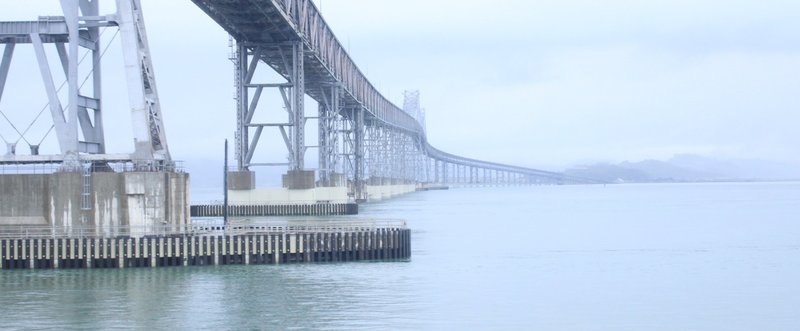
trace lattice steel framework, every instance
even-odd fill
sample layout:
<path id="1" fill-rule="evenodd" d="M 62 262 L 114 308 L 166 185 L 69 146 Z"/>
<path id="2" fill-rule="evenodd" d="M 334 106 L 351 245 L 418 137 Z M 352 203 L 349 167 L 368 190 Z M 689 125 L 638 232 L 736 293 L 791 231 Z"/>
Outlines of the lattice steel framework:
<path id="1" fill-rule="evenodd" d="M 0 98 L 4 89 L 14 51 L 18 44 L 32 44 L 43 83 L 46 91 L 53 129 L 58 141 L 60 154 L 54 155 L 39 155 L 39 144 L 30 144 L 31 153 L 27 155 L 17 154 L 16 143 L 9 143 L 6 155 L 0 157 L 0 163 L 31 163 L 62 162 L 65 168 L 80 168 L 80 161 L 133 161 L 147 166 L 154 162 L 171 163 L 161 112 L 154 74 L 142 12 L 139 0 L 116 0 L 116 12 L 106 15 L 99 15 L 99 0 L 60 0 L 63 16 L 42 16 L 38 21 L 16 22 L 0 22 L 0 43 L 5 44 L 2 60 L 0 64 Z M 133 130 L 134 151 L 130 153 L 112 154 L 107 153 L 103 128 L 103 112 L 101 99 L 102 77 L 100 68 L 103 49 L 101 44 L 100 27 L 118 27 L 121 41 Z M 67 80 L 67 96 L 65 104 L 59 97 L 45 50 L 45 44 L 54 44 Z M 81 88 L 84 82 L 79 76 L 80 50 L 88 50 L 91 54 L 90 70 L 92 81 L 91 92 Z M 24 138 L 25 132 L 18 132 L 20 138 Z"/>
<path id="2" fill-rule="evenodd" d="M 247 43 L 237 41 L 235 59 L 237 112 L 236 153 L 239 170 L 248 170 L 252 166 L 287 166 L 291 169 L 304 169 L 303 156 L 306 150 L 304 138 L 304 130 L 306 119 L 304 113 L 304 103 L 305 87 L 303 69 L 303 54 L 302 45 L 298 42 L 278 44 L 261 44 L 250 47 Z M 274 127 L 279 130 L 287 149 L 287 162 L 261 163 L 253 163 L 252 160 L 262 133 L 265 127 Z M 283 102 L 283 108 L 287 114 L 287 121 L 281 122 L 255 123 L 253 119 L 261 97 L 265 89 L 278 89 Z M 263 57 L 272 57 L 279 58 L 285 82 L 253 82 L 254 77 Z"/>

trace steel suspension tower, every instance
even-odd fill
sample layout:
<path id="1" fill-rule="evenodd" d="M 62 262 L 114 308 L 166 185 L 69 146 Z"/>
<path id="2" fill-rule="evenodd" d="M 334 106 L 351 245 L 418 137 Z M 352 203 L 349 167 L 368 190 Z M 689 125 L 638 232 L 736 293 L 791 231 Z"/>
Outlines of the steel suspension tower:
<path id="1" fill-rule="evenodd" d="M 62 16 L 44 16 L 37 21 L 23 22 L 1 22 L 0 43 L 5 44 L 0 69 L 0 98 L 4 89 L 15 48 L 20 44 L 32 44 L 46 95 L 53 130 L 57 138 L 60 153 L 52 155 L 39 154 L 39 143 L 31 143 L 26 137 L 27 132 L 18 132 L 19 139 L 15 142 L 7 142 L 8 151 L 0 160 L 4 163 L 36 163 L 61 162 L 64 169 L 79 168 L 81 160 L 92 161 L 131 161 L 140 166 L 148 166 L 154 163 L 169 164 L 171 159 L 167 143 L 153 68 L 139 0 L 116 0 L 116 12 L 104 16 L 99 13 L 99 0 L 61 0 Z M 101 43 L 101 28 L 117 28 L 122 47 L 130 113 L 133 129 L 134 151 L 127 153 L 107 153 L 103 124 L 101 59 L 105 49 Z M 66 78 L 67 94 L 66 101 L 60 98 L 44 46 L 54 44 Z M 89 52 L 92 57 L 87 69 L 91 74 L 84 79 L 79 74 L 81 67 L 81 52 Z M 21 140 L 29 142 L 30 154 L 19 154 L 16 145 Z M 83 88 L 84 82 L 91 78 L 91 89 Z"/>

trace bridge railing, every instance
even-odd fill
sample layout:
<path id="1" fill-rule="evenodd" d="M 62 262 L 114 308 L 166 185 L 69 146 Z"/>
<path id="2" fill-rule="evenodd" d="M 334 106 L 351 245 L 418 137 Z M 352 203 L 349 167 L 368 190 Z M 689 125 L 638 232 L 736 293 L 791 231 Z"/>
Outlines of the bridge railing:
<path id="1" fill-rule="evenodd" d="M 360 232 L 386 228 L 407 228 L 405 220 L 387 219 L 350 218 L 337 220 L 271 220 L 243 219 L 231 221 L 228 225 L 223 224 L 221 220 L 208 220 L 194 221 L 190 224 L 180 224 L 172 225 L 162 224 L 142 226 L 108 226 L 104 227 L 84 226 L 72 226 L 68 227 L 44 225 L 6 225 L 0 226 L 0 239 L 37 239 L 78 238 L 149 237 L 201 236 L 257 234 L 280 234 L 334 232 Z"/>
<path id="2" fill-rule="evenodd" d="M 296 233 L 345 232 L 361 232 L 387 228 L 407 228 L 407 224 L 405 220 L 387 219 L 376 219 L 362 218 L 360 219 L 322 220 L 291 220 L 283 221 L 269 220 L 249 219 L 233 221 L 226 226 L 221 228 L 213 225 L 215 223 L 210 221 L 205 229 L 214 230 L 227 235 L 261 234 L 282 233 L 292 234 Z M 194 225 L 197 227 L 204 227 L 200 225 Z"/>
<path id="3" fill-rule="evenodd" d="M 287 23 L 291 24 L 298 35 L 314 53 L 316 57 L 341 84 L 344 88 L 354 99 L 365 107 L 369 113 L 388 124 L 407 131 L 425 136 L 423 125 L 383 96 L 370 82 L 356 65 L 325 21 L 316 7 L 311 0 L 272 0 L 276 7 L 283 11 L 284 17 L 290 19 Z"/>
<path id="4" fill-rule="evenodd" d="M 41 239 L 72 238 L 99 238 L 122 237 L 159 237 L 192 234 L 200 234 L 189 224 L 178 224 L 174 225 L 160 224 L 153 225 L 133 226 L 122 225 L 97 227 L 88 225 L 70 226 L 36 225 L 4 225 L 0 226 L 0 239 Z"/>

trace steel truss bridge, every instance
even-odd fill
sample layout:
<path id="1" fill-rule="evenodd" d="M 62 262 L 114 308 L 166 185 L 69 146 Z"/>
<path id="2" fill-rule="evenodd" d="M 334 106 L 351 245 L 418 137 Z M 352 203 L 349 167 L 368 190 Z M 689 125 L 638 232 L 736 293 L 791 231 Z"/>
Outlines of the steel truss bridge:
<path id="1" fill-rule="evenodd" d="M 248 173 L 258 166 L 288 166 L 289 188 L 307 188 L 311 186 L 347 186 L 351 195 L 358 199 L 366 198 L 365 186 L 406 183 L 451 184 L 582 183 L 591 181 L 558 173 L 467 158 L 447 153 L 435 148 L 428 141 L 417 91 L 406 92 L 402 109 L 389 101 L 367 79 L 342 46 L 311 0 L 191 0 L 235 39 L 232 59 L 234 63 L 237 110 L 235 151 L 238 173 Z M 0 157 L 0 163 L 64 162 L 76 159 L 98 161 L 126 161 L 145 164 L 171 162 L 166 140 L 139 0 L 116 0 L 117 12 L 110 15 L 99 15 L 96 0 L 61 0 L 64 17 L 44 17 L 32 22 L 0 22 L 0 41 L 5 47 L 0 67 L 0 98 L 15 45 L 19 43 L 33 44 L 48 95 L 50 111 L 61 149 L 60 155 L 39 156 L 32 144 L 30 155 L 18 155 L 10 142 L 6 155 Z M 98 27 L 118 26 L 122 40 L 136 150 L 130 153 L 110 154 L 104 150 L 99 71 L 92 68 L 94 92 L 82 92 L 78 72 L 78 49 L 90 49 L 94 66 L 98 66 L 101 58 Z M 253 162 L 263 130 L 278 130 L 288 152 L 287 162 L 261 163 Z M 59 101 L 43 49 L 46 43 L 55 43 L 69 83 L 69 99 L 65 108 Z M 270 90 L 278 92 L 284 104 L 276 112 L 285 112 L 287 120 L 276 122 L 258 122 L 254 120 L 262 94 Z M 311 118 L 318 119 L 318 141 L 310 143 L 305 139 L 306 121 Z M 304 163 L 308 148 L 317 148 L 319 164 L 315 172 Z M 269 69 L 283 78 L 280 82 L 259 81 L 257 72 Z M 307 117 L 304 105 L 305 94 L 318 102 L 317 113 Z"/>
<path id="2" fill-rule="evenodd" d="M 319 163 L 317 185 L 326 186 L 350 185 L 356 197 L 363 197 L 365 184 L 412 183 L 459 183 L 470 184 L 511 183 L 578 183 L 590 181 L 557 173 L 467 158 L 447 153 L 435 148 L 428 142 L 417 91 L 406 92 L 403 108 L 396 106 L 380 93 L 358 68 L 311 0 L 191 0 L 234 38 L 236 50 L 234 60 L 236 74 L 237 116 L 236 154 L 239 171 L 247 171 L 256 166 L 287 165 L 290 173 L 305 170 L 304 155 L 309 146 L 304 135 L 306 116 L 303 103 L 304 95 L 309 95 L 318 102 L 318 138 Z M 262 164 L 251 162 L 261 135 L 265 128 L 279 129 L 289 153 L 288 162 L 279 164 Z M 264 89 L 279 89 L 289 119 L 282 123 L 254 123 L 252 119 Z M 286 80 L 280 83 L 256 82 L 253 78 L 258 67 L 266 65 Z"/>

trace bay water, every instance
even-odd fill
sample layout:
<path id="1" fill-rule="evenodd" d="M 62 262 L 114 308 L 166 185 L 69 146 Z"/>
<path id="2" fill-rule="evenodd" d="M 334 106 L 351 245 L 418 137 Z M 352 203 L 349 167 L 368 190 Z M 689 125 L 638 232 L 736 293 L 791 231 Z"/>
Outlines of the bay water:
<path id="1" fill-rule="evenodd" d="M 629 184 L 617 185 L 486 187 L 420 192 L 361 206 L 361 218 L 404 219 L 412 229 L 412 257 L 409 261 L 123 269 L 119 270 L 5 270 L 0 273 L 0 328 L 167 329 L 451 329 L 604 330 L 799 330 L 800 322 L 800 182 L 771 183 Z"/>

